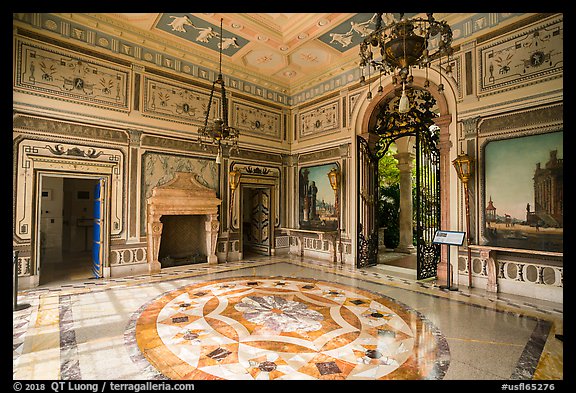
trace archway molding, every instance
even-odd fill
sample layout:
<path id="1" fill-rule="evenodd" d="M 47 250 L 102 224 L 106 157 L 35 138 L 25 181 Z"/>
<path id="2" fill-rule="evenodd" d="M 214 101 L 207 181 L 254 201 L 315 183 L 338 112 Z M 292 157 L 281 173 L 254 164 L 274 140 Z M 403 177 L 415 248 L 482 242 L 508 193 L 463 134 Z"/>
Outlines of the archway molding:
<path id="1" fill-rule="evenodd" d="M 412 87 L 428 90 L 436 102 L 439 115 L 435 120 L 435 124 L 440 128 L 439 141 L 440 158 L 441 208 L 441 229 L 448 230 L 454 230 L 458 229 L 457 211 L 457 203 L 449 203 L 457 200 L 459 183 L 456 173 L 452 168 L 452 161 L 457 155 L 457 151 L 451 147 L 457 145 L 457 104 L 458 88 L 455 80 L 439 73 L 436 67 L 431 67 L 426 75 L 426 70 L 414 69 Z M 397 87 L 392 82 L 392 77 L 388 76 L 382 79 L 383 92 L 378 94 L 379 80 L 377 74 L 367 86 L 358 98 L 359 105 L 353 110 L 350 123 L 354 130 L 354 134 L 364 137 L 372 147 L 379 137 L 368 132 L 369 123 L 373 113 L 381 103 L 390 100 Z M 437 279 L 442 282 L 446 282 L 447 263 L 448 253 L 443 247 L 437 271 Z M 351 195 L 352 212 L 356 211 L 357 199 L 356 195 Z M 451 265 L 457 266 L 458 253 L 451 253 Z M 352 138 L 353 151 L 356 151 L 356 137 Z M 356 160 L 352 160 L 353 169 L 351 173 L 355 175 Z M 440 92 L 438 88 L 441 82 L 445 88 Z M 372 100 L 367 99 L 369 90 L 372 94 Z M 429 87 L 424 87 L 426 80 L 429 80 Z M 356 255 L 356 245 L 353 250 L 353 255 Z"/>

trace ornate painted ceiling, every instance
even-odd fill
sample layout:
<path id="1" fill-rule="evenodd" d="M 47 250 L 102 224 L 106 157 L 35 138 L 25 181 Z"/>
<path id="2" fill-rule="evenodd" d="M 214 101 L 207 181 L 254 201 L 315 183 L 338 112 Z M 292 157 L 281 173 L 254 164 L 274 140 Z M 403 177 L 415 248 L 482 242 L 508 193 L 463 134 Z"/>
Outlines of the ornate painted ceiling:
<path id="1" fill-rule="evenodd" d="M 123 47 L 141 48 L 142 58 L 152 62 L 161 57 L 166 61 L 179 61 L 183 63 L 197 65 L 200 69 L 218 71 L 220 36 L 220 21 L 222 17 L 222 71 L 224 75 L 244 83 L 254 85 L 287 97 L 288 103 L 310 98 L 319 87 L 340 79 L 345 84 L 357 80 L 359 56 L 359 44 L 365 35 L 375 28 L 376 13 L 174 13 L 53 13 L 42 16 L 44 27 L 56 31 L 63 21 L 67 20 L 72 30 L 76 29 L 84 35 L 85 42 L 89 41 L 90 34 L 97 37 L 95 44 L 115 50 L 109 43 L 113 37 L 120 37 L 117 51 L 122 53 Z M 494 29 L 509 25 L 530 15 L 521 13 L 439 13 L 434 15 L 437 20 L 446 20 L 452 27 L 455 45 L 466 43 Z M 398 18 L 399 14 L 384 14 L 384 18 Z"/>
<path id="2" fill-rule="evenodd" d="M 183 57 L 196 57 L 202 63 L 217 67 L 220 38 L 220 19 L 223 19 L 222 36 L 223 72 L 245 73 L 258 79 L 285 86 L 287 91 L 301 88 L 310 83 L 315 83 L 352 67 L 358 67 L 358 46 L 364 36 L 375 28 L 375 13 L 171 13 L 115 13 L 83 14 L 100 22 L 100 26 L 108 24 L 124 28 L 148 41 L 156 41 L 181 52 Z M 469 14 L 460 13 L 456 14 L 435 14 L 436 19 L 446 20 L 453 27 L 455 43 L 500 25 L 512 22 L 523 14 L 509 13 L 485 13 Z M 387 14 L 384 16 L 398 18 L 399 14 Z"/>

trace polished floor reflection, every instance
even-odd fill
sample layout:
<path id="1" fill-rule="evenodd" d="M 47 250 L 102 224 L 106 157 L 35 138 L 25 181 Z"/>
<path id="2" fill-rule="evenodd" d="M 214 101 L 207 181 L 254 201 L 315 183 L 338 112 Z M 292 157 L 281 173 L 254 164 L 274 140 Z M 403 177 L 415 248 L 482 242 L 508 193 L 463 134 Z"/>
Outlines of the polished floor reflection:
<path id="1" fill-rule="evenodd" d="M 271 279 L 248 276 L 189 285 L 169 293 L 150 303 L 138 317 L 135 328 L 136 342 L 141 353 L 163 375 L 171 379 L 346 379 L 350 380 L 395 379 L 442 379 L 449 354 L 445 339 L 435 327 L 416 312 L 392 299 L 355 288 L 325 281 L 281 278 Z"/>
<path id="2" fill-rule="evenodd" d="M 563 343 L 555 337 L 563 330 L 563 305 L 526 298 L 500 295 L 489 297 L 479 289 L 445 291 L 433 282 L 420 282 L 392 275 L 377 267 L 360 269 L 287 256 L 283 257 L 256 257 L 242 261 L 215 265 L 200 264 L 163 269 L 159 274 L 110 279 L 70 281 L 64 284 L 43 286 L 20 293 L 20 301 L 32 304 L 29 308 L 13 313 L 13 379 L 66 379 L 95 380 L 202 379 L 255 380 L 310 379 L 375 380 L 379 379 L 508 380 L 563 380 Z"/>

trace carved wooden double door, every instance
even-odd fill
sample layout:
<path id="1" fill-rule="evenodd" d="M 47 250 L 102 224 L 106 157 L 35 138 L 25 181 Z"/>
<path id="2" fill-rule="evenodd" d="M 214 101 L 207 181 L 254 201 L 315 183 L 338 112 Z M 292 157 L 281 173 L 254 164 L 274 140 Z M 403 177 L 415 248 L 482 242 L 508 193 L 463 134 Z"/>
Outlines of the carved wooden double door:
<path id="1" fill-rule="evenodd" d="M 271 251 L 271 188 L 244 188 L 244 207 L 243 215 L 244 247 L 253 252 L 261 254 L 270 255 Z"/>

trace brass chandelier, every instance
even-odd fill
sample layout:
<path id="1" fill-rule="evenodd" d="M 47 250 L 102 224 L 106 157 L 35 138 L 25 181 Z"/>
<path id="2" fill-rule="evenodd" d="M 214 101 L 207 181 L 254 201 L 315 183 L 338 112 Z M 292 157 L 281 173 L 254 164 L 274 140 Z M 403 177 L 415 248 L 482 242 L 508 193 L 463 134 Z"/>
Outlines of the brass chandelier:
<path id="1" fill-rule="evenodd" d="M 216 164 L 220 164 L 222 159 L 222 145 L 230 145 L 230 152 L 234 151 L 238 152 L 238 146 L 239 130 L 229 125 L 228 120 L 228 104 L 226 96 L 225 84 L 222 74 L 222 28 L 223 18 L 221 18 L 220 25 L 219 63 L 219 71 L 217 79 L 213 82 L 206 111 L 206 115 L 203 127 L 198 127 L 200 145 L 206 149 L 206 145 L 213 145 L 217 146 Z M 220 116 L 210 121 L 210 112 L 217 83 L 220 87 L 221 103 Z"/>
<path id="2" fill-rule="evenodd" d="M 405 89 L 414 80 L 410 69 L 417 67 L 426 69 L 426 77 L 425 88 L 429 85 L 427 73 L 432 61 L 440 59 L 444 56 L 449 57 L 453 53 L 452 42 L 452 31 L 447 22 L 435 20 L 432 13 L 427 13 L 425 18 L 419 17 L 407 18 L 400 12 L 400 19 L 396 20 L 389 14 L 378 13 L 374 30 L 366 36 L 360 46 L 360 67 L 362 71 L 361 84 L 367 80 L 363 70 L 368 66 L 368 80 L 371 76 L 371 69 L 380 74 L 380 78 L 391 74 L 393 84 L 402 83 L 402 94 L 399 106 L 399 113 L 406 113 L 409 109 L 409 104 Z M 451 65 L 446 65 L 446 73 L 451 74 Z M 383 91 L 381 84 L 378 89 L 379 94 Z M 371 91 L 368 91 L 368 99 L 372 98 Z M 443 90 L 443 84 L 439 83 L 439 90 Z M 440 65 L 440 79 L 443 66 Z M 432 48 L 434 42 L 436 48 Z"/>

